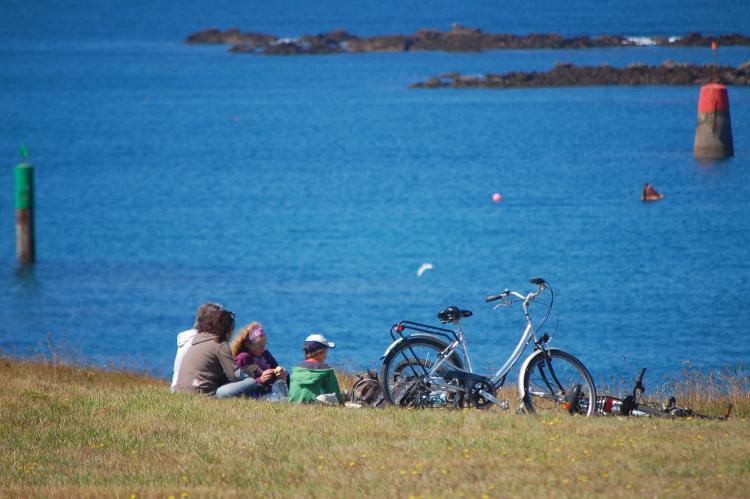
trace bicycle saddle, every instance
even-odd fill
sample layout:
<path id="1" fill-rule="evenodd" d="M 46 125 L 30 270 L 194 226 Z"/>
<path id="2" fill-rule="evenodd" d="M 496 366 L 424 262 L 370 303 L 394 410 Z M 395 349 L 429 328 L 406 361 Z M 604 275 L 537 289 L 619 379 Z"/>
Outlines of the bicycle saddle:
<path id="1" fill-rule="evenodd" d="M 454 306 L 450 306 L 438 312 L 437 316 L 439 320 L 443 323 L 454 322 L 460 320 L 460 318 L 466 318 L 471 316 L 474 314 L 468 310 L 462 310 Z"/>

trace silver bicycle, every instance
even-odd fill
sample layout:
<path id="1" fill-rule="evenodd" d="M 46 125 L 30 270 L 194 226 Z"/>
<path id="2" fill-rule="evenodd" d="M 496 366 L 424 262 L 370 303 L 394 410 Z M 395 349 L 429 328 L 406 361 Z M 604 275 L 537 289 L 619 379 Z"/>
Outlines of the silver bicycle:
<path id="1" fill-rule="evenodd" d="M 515 349 L 499 370 L 490 376 L 477 373 L 473 368 L 460 321 L 472 315 L 472 311 L 451 307 L 440 311 L 437 316 L 443 324 L 453 323 L 453 330 L 406 321 L 399 322 L 391 328 L 392 343 L 382 357 L 381 383 L 384 399 L 391 403 L 403 406 L 424 407 L 465 407 L 486 408 L 494 404 L 504 409 L 509 409 L 510 400 L 498 398 L 498 391 L 528 345 L 533 342 L 533 351 L 523 362 L 519 370 L 518 383 L 519 398 L 522 402 L 520 409 L 530 412 L 561 411 L 589 416 L 595 413 L 596 390 L 591 376 L 583 363 L 567 352 L 547 346 L 551 338 L 547 333 L 539 334 L 551 311 L 554 295 L 551 286 L 539 277 L 529 280 L 538 288 L 526 294 L 508 290 L 486 298 L 487 302 L 499 301 L 495 308 L 507 306 L 520 301 L 525 318 L 526 326 Z M 535 328 L 528 308 L 545 290 L 549 291 L 549 301 L 545 317 Z"/>

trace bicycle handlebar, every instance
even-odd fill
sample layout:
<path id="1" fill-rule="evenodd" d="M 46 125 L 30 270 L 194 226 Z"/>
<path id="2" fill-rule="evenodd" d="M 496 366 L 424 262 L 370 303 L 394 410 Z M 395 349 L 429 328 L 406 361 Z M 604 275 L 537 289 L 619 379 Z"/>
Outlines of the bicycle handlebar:
<path id="1" fill-rule="evenodd" d="M 501 299 L 505 298 L 510 295 L 510 291 L 506 289 L 501 293 L 497 295 L 493 295 L 489 296 L 486 298 L 486 302 L 492 302 Z"/>
<path id="2" fill-rule="evenodd" d="M 643 378 L 645 374 L 646 368 L 642 368 L 638 377 L 635 382 L 633 392 L 633 396 L 634 400 L 637 400 L 639 393 L 642 394 L 645 392 L 645 388 L 642 382 Z"/>
<path id="3" fill-rule="evenodd" d="M 525 301 L 532 299 L 539 295 L 546 284 L 546 282 L 543 278 L 539 277 L 535 277 L 530 280 L 530 283 L 539 286 L 539 289 L 535 292 L 531 292 L 527 295 L 523 295 L 517 292 L 513 292 L 507 289 L 505 289 L 502 293 L 495 295 L 491 295 L 486 298 L 486 302 L 491 302 L 506 298 L 512 295 L 517 297 Z"/>

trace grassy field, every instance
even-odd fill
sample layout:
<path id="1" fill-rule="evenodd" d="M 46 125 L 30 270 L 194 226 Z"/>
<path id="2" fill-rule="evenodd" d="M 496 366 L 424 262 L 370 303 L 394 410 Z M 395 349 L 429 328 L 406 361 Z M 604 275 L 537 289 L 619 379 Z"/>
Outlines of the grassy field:
<path id="1" fill-rule="evenodd" d="M 377 496 L 390 497 L 629 496 L 668 497 L 678 495 L 717 497 L 746 497 L 750 484 L 750 395 L 739 390 L 729 395 L 736 405 L 735 416 L 727 422 L 603 417 L 588 419 L 561 414 L 545 417 L 518 415 L 512 411 L 368 409 L 331 408 L 264 403 L 247 400 L 215 400 L 200 396 L 171 395 L 165 382 L 136 374 L 0 359 L 0 497 L 255 497 L 348 497 Z M 710 410 L 727 402 L 698 396 L 696 409 Z"/>

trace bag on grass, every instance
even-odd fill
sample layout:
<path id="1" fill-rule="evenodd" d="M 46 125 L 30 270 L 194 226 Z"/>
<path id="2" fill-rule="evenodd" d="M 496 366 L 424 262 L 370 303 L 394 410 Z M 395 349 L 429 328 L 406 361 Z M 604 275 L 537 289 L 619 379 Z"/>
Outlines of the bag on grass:
<path id="1" fill-rule="evenodd" d="M 358 381 L 356 381 L 352 388 L 351 401 L 362 405 L 363 406 L 378 407 L 383 406 L 385 401 L 383 395 L 382 389 L 376 372 L 368 369 L 365 373 L 357 374 Z"/>

